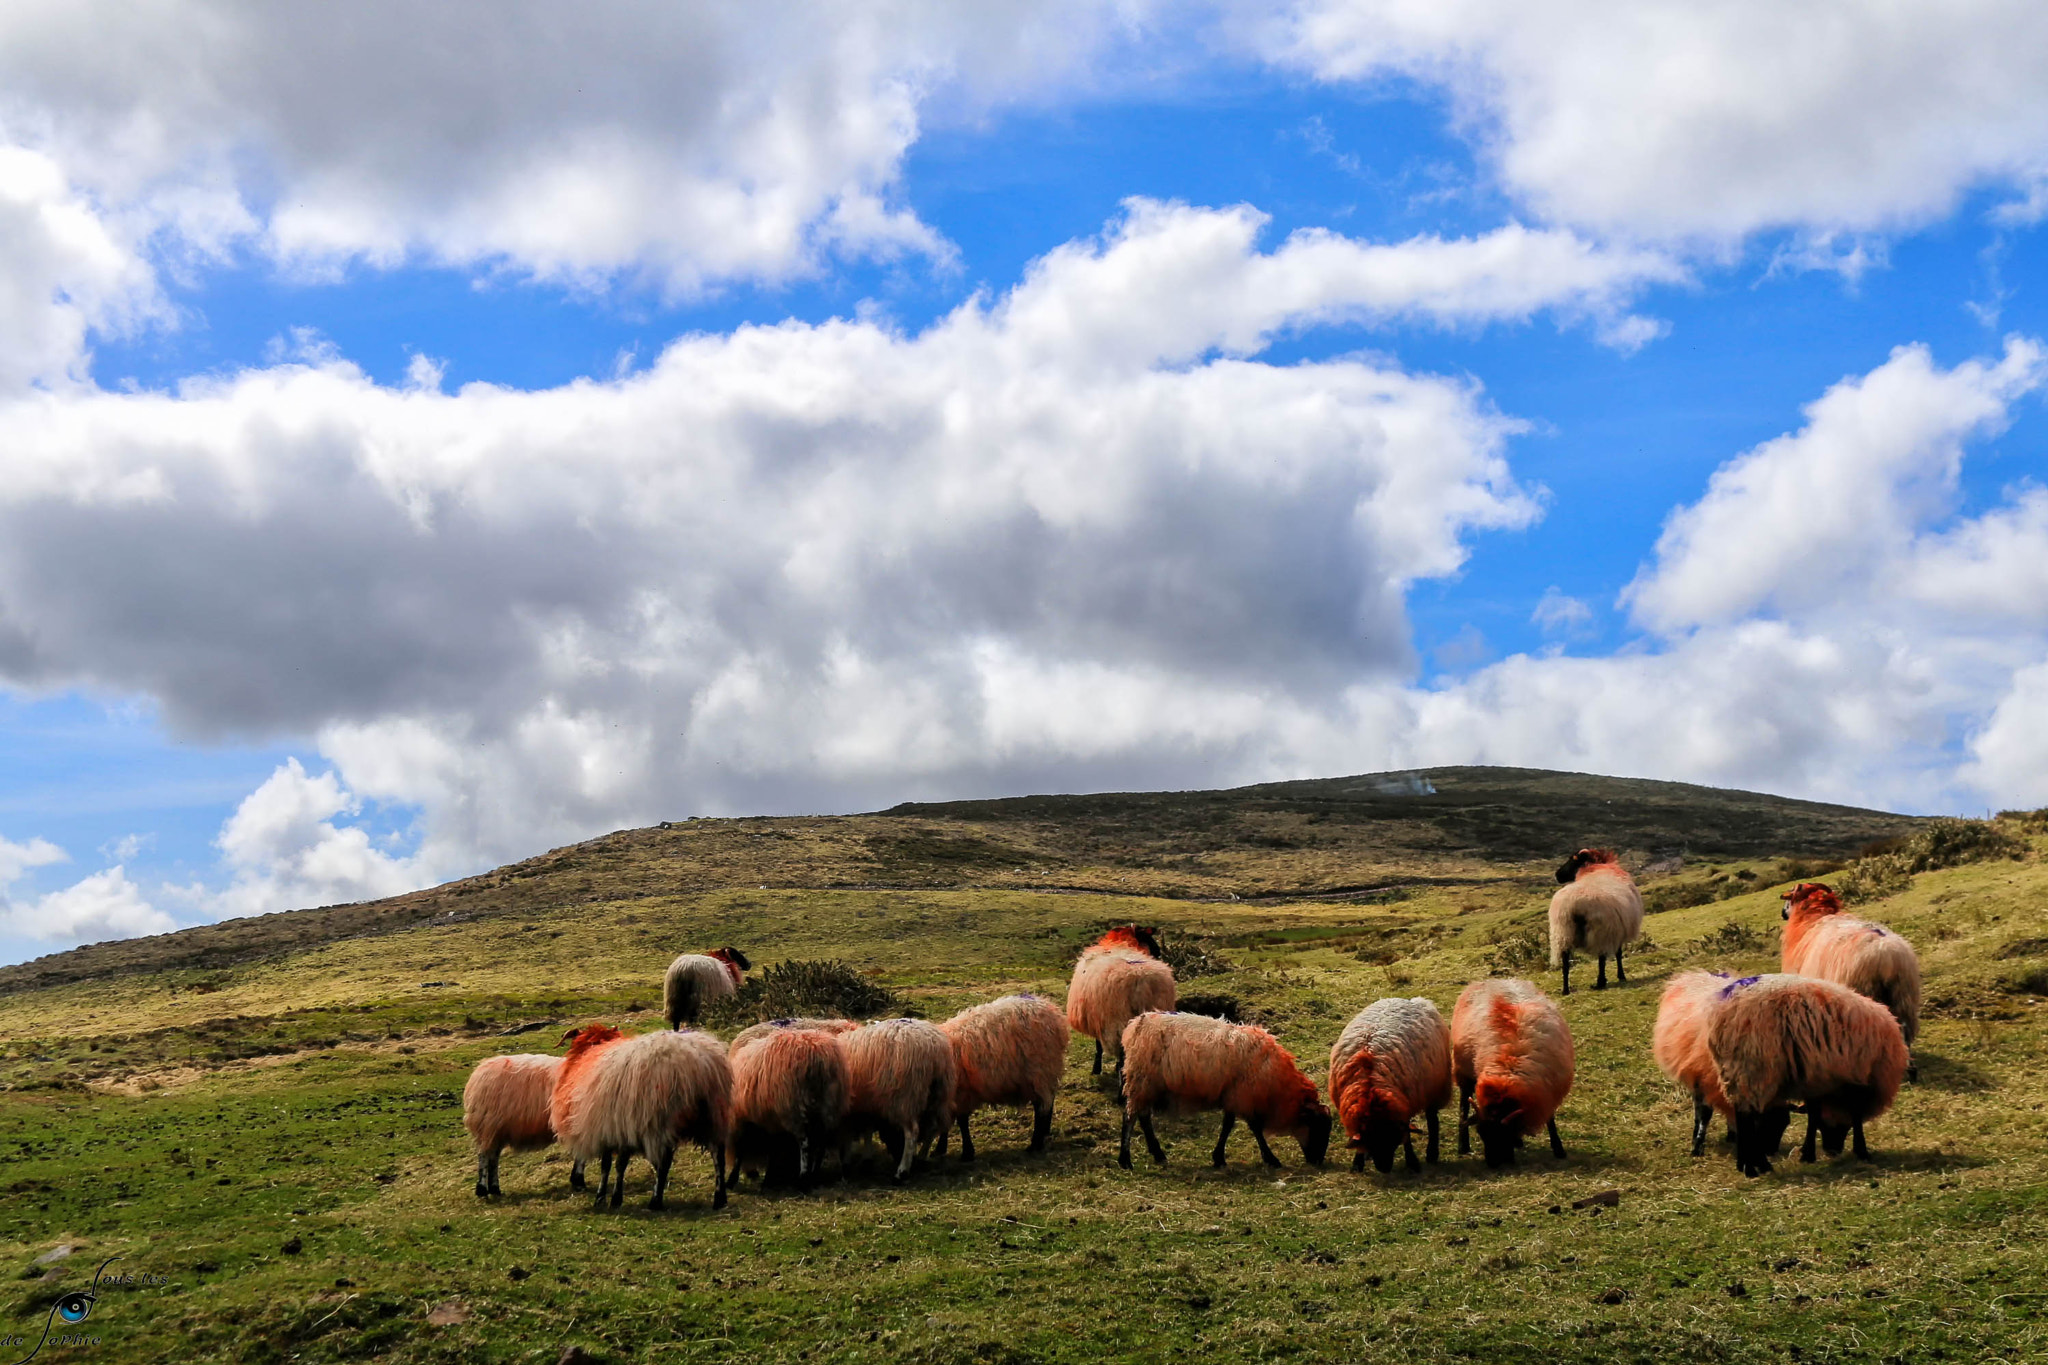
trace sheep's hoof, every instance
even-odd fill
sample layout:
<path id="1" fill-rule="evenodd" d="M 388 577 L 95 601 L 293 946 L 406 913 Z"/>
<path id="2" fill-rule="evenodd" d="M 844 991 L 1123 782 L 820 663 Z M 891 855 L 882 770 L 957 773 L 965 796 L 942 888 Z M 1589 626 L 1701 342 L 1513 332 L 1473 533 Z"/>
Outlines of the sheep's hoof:
<path id="1" fill-rule="evenodd" d="M 660 1195 L 654 1195 L 650 1200 L 647 1206 L 650 1211 L 661 1211 L 665 1209 L 665 1199 Z"/>
<path id="2" fill-rule="evenodd" d="M 719 1191 L 715 1196 L 712 1205 L 713 1209 L 723 1209 L 727 1204 L 727 1194 L 723 1191 Z"/>
<path id="3" fill-rule="evenodd" d="M 1119 1154 L 1118 1163 L 1121 1168 L 1125 1170 L 1132 1170 L 1132 1162 L 1128 1153 Z"/>

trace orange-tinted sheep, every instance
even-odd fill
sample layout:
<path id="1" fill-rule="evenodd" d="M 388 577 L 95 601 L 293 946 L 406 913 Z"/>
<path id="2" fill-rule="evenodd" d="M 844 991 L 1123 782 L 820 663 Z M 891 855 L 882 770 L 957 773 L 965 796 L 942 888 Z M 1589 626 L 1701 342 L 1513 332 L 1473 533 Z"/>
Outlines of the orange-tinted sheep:
<path id="1" fill-rule="evenodd" d="M 1172 1011 L 1176 1001 L 1176 984 L 1172 968 L 1158 958 L 1159 947 L 1154 929 L 1128 924 L 1110 929 L 1096 943 L 1084 949 L 1074 969 L 1067 1000 L 1067 1022 L 1073 1030 L 1096 1039 L 1093 1074 L 1101 1074 L 1105 1047 L 1115 1056 L 1122 1074 L 1121 1039 L 1126 1024 L 1147 1010 Z"/>
<path id="2" fill-rule="evenodd" d="M 1361 1172 L 1368 1155 L 1381 1173 L 1391 1171 L 1396 1150 L 1404 1148 L 1409 1171 L 1420 1169 L 1412 1140 L 1412 1119 L 1419 1113 L 1426 1116 L 1428 1161 L 1433 1164 L 1439 1160 L 1439 1112 L 1450 1100 L 1453 1084 L 1449 1031 L 1433 1002 L 1419 998 L 1380 1000 L 1362 1010 L 1348 1023 L 1331 1051 L 1330 1094 L 1338 1118 L 1356 1151 L 1353 1172 Z"/>
<path id="3" fill-rule="evenodd" d="M 775 1030 L 730 1053 L 733 1082 L 733 1121 L 729 1149 L 735 1173 L 744 1168 L 762 1167 L 771 1179 L 782 1174 L 779 1152 L 794 1145 L 796 1179 L 803 1186 L 815 1178 L 826 1144 L 836 1142 L 848 1109 L 849 1069 L 835 1032 L 791 1027 Z"/>
<path id="4" fill-rule="evenodd" d="M 1569 975 L 1573 950 L 1595 954 L 1599 961 L 1595 990 L 1606 988 L 1606 957 L 1613 955 L 1617 981 L 1626 983 L 1622 959 L 1623 949 L 1640 937 L 1644 913 L 1642 901 L 1632 879 L 1610 850 L 1582 848 L 1557 869 L 1556 880 L 1563 884 L 1553 896 L 1549 910 L 1550 964 L 1562 970 L 1562 994 L 1570 994 Z"/>
<path id="5" fill-rule="evenodd" d="M 1223 1111 L 1223 1124 L 1211 1159 L 1215 1167 L 1224 1166 L 1227 1140 L 1240 1117 L 1254 1135 L 1263 1161 L 1272 1168 L 1280 1164 L 1267 1143 L 1267 1133 L 1295 1136 L 1309 1165 L 1322 1165 L 1333 1125 L 1313 1082 L 1302 1071 L 1291 1054 L 1265 1029 L 1200 1015 L 1150 1012 L 1131 1020 L 1121 1040 L 1126 1063 L 1125 1108 L 1119 1164 L 1129 1169 L 1131 1129 L 1140 1128 L 1154 1162 L 1166 1161 L 1151 1120 L 1155 1112 Z"/>
<path id="6" fill-rule="evenodd" d="M 1802 883 L 1785 893 L 1782 913 L 1786 923 L 1781 960 L 1783 971 L 1836 982 L 1880 1003 L 1893 1015 L 1909 1050 L 1917 1037 L 1922 1000 L 1921 974 L 1915 949 L 1899 934 L 1871 921 L 1844 914 L 1835 891 L 1822 883 Z"/>
<path id="7" fill-rule="evenodd" d="M 617 1208 L 622 1198 L 625 1171 L 633 1154 L 643 1155 L 656 1169 L 656 1186 L 648 1207 L 662 1209 L 675 1148 L 687 1141 L 709 1149 L 713 1155 L 715 1179 L 713 1208 L 724 1206 L 727 1197 L 725 1151 L 731 1128 L 732 1077 L 722 1045 L 711 1035 L 695 1031 L 661 1031 L 628 1038 L 602 1024 L 571 1031 L 563 1039 L 570 1044 L 551 1098 L 550 1117 L 556 1133 L 575 1160 L 600 1159 L 602 1170 L 597 1202 Z"/>
<path id="8" fill-rule="evenodd" d="M 1028 1150 L 1041 1153 L 1048 1142 L 1055 1101 L 1065 1064 L 1069 1035 L 1068 1024 L 1058 1008 L 1036 995 L 1017 994 L 963 1010 L 939 1026 L 953 1046 L 957 1081 L 952 1112 L 961 1137 L 961 1160 L 972 1161 L 975 1154 L 968 1120 L 977 1109 L 994 1105 L 1030 1105 L 1034 1111 L 1034 1127 Z M 937 1155 L 945 1156 L 948 1135 L 941 1129 Z"/>
<path id="9" fill-rule="evenodd" d="M 1527 980 L 1511 979 L 1475 982 L 1465 988 L 1455 1006 L 1451 1027 L 1454 1073 L 1460 1096 L 1459 1153 L 1470 1153 L 1469 1128 L 1477 1126 L 1488 1167 L 1512 1164 L 1524 1138 L 1547 1130 L 1553 1154 L 1562 1159 L 1566 1154 L 1555 1124 L 1555 1113 L 1572 1088 L 1576 1060 L 1571 1036 L 1558 1006 Z"/>
<path id="10" fill-rule="evenodd" d="M 1709 1018 L 1724 997 L 1758 980 L 1753 977 L 1734 982 L 1727 972 L 1688 971 L 1675 974 L 1666 983 L 1653 1031 L 1652 1054 L 1659 1068 L 1687 1094 L 1694 1106 L 1692 1156 L 1703 1156 L 1712 1114 L 1719 1111 L 1733 1128 L 1733 1114 L 1707 1045 Z"/>
<path id="11" fill-rule="evenodd" d="M 549 1114 L 553 1090 L 563 1059 L 546 1054 L 518 1054 L 486 1058 L 475 1067 L 463 1091 L 464 1124 L 473 1141 L 477 1162 L 476 1194 L 479 1198 L 501 1194 L 498 1177 L 500 1152 L 507 1150 L 519 1152 L 543 1149 L 556 1140 Z M 570 1187 L 584 1188 L 583 1164 L 572 1164 Z"/>
<path id="12" fill-rule="evenodd" d="M 1853 1132 L 1855 1157 L 1869 1158 L 1862 1125 L 1888 1110 L 1906 1073 L 1909 1054 L 1895 1018 L 1880 1004 L 1838 983 L 1800 975 L 1772 974 L 1724 988 L 1724 997 L 1709 1016 L 1708 1046 L 1734 1116 L 1737 1164 L 1746 1176 L 1768 1173 L 1794 1104 L 1803 1103 L 1809 1120 L 1800 1160 L 1813 1162 L 1816 1135 L 1833 1156 Z"/>
<path id="13" fill-rule="evenodd" d="M 840 1035 L 840 1044 L 848 1064 L 850 1080 L 847 1132 L 877 1130 L 896 1161 L 893 1181 L 904 1182 L 920 1144 L 934 1139 L 950 1125 L 957 1080 L 957 1065 L 950 1039 L 938 1026 L 918 1019 L 894 1019 L 871 1023 Z"/>

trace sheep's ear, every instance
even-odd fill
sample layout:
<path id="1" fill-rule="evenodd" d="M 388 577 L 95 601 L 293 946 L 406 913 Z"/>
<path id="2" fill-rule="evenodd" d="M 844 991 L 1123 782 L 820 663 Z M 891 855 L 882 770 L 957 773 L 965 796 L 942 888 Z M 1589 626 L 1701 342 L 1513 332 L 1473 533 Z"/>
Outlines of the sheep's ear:
<path id="1" fill-rule="evenodd" d="M 582 1032 L 582 1028 L 575 1028 L 569 1030 L 563 1034 L 559 1041 L 560 1044 L 569 1044 L 579 1037 Z"/>

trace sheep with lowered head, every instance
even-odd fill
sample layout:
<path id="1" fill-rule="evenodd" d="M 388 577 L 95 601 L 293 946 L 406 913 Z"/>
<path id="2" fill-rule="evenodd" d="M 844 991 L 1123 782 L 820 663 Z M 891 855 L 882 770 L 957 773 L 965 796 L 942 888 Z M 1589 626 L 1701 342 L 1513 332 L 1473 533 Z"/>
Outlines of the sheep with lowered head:
<path id="1" fill-rule="evenodd" d="M 1496 1167 L 1513 1163 L 1524 1138 L 1547 1131 L 1553 1155 L 1563 1159 L 1565 1152 L 1554 1117 L 1572 1087 L 1575 1069 L 1574 1041 L 1557 1005 L 1526 979 L 1476 981 L 1465 988 L 1455 1005 L 1451 1027 L 1454 1076 L 1460 1095 L 1459 1153 L 1470 1153 L 1469 1128 L 1478 1128 L 1487 1166 Z"/>
<path id="2" fill-rule="evenodd" d="M 1868 1160 L 1863 1125 L 1888 1110 L 1905 1076 L 1909 1055 L 1896 1019 L 1880 1004 L 1836 982 L 1789 974 L 1773 974 L 1730 983 L 1708 1021 L 1708 1046 L 1734 1117 L 1737 1164 L 1747 1177 L 1768 1173 L 1794 1104 L 1803 1104 L 1809 1120 L 1800 1160 L 1812 1162 L 1817 1135 L 1830 1155 L 1839 1154 L 1852 1133 L 1855 1157 Z"/>
<path id="3" fill-rule="evenodd" d="M 1703 1156 L 1712 1114 L 1718 1110 L 1732 1127 L 1733 1114 L 1707 1044 L 1710 1018 L 1722 1000 L 1758 978 L 1735 981 L 1724 972 L 1688 971 L 1672 975 L 1663 992 L 1653 1031 L 1651 1054 L 1662 1072 L 1681 1087 L 1693 1104 L 1693 1157 Z"/>
<path id="4" fill-rule="evenodd" d="M 1129 1022 L 1121 1039 L 1125 1066 L 1125 1111 L 1118 1164 L 1129 1169 L 1132 1127 L 1141 1129 L 1153 1161 L 1163 1164 L 1166 1159 L 1153 1127 L 1153 1113 L 1222 1110 L 1223 1123 L 1211 1161 L 1216 1168 L 1225 1165 L 1227 1139 L 1241 1117 L 1255 1138 L 1262 1160 L 1271 1168 L 1280 1164 L 1267 1143 L 1267 1133 L 1295 1136 L 1309 1165 L 1323 1164 L 1332 1124 L 1314 1085 L 1275 1037 L 1262 1028 L 1199 1015 L 1149 1012 Z"/>
<path id="5" fill-rule="evenodd" d="M 730 1150 L 734 1170 L 761 1168 L 769 1180 L 782 1176 L 789 1148 L 794 1147 L 796 1183 L 806 1188 L 815 1177 L 827 1145 L 837 1142 L 847 1111 L 849 1080 L 848 1064 L 835 1032 L 784 1026 L 732 1050 L 733 1110 Z"/>
<path id="6" fill-rule="evenodd" d="M 902 1018 L 870 1023 L 838 1036 L 848 1064 L 850 1083 L 846 1133 L 878 1131 L 896 1159 L 893 1182 L 903 1184 L 920 1144 L 932 1141 L 950 1125 L 958 1068 L 951 1041 L 941 1027 L 922 1020 Z"/>
<path id="7" fill-rule="evenodd" d="M 694 1143 L 712 1152 L 715 1177 L 713 1208 L 726 1203 L 726 1150 L 732 1119 L 732 1073 L 722 1045 L 711 1035 L 694 1030 L 662 1031 L 630 1037 L 599 1023 L 563 1035 L 570 1048 L 558 1074 L 550 1105 L 551 1125 L 575 1161 L 600 1160 L 602 1177 L 596 1203 L 603 1207 L 609 1185 L 611 1208 L 621 1204 L 625 1172 L 633 1154 L 643 1155 L 656 1169 L 656 1186 L 648 1208 L 663 1209 L 674 1151 L 684 1142 Z"/>
<path id="8" fill-rule="evenodd" d="M 1439 1111 L 1450 1102 L 1453 1080 L 1449 1029 L 1432 1001 L 1419 998 L 1380 1000 L 1360 1011 L 1346 1026 L 1332 1050 L 1329 1084 L 1332 1103 L 1356 1153 L 1352 1170 L 1361 1172 L 1368 1155 L 1381 1173 L 1391 1172 L 1396 1149 L 1404 1149 L 1409 1171 L 1420 1169 L 1412 1139 L 1412 1118 L 1419 1113 L 1426 1117 L 1428 1162 L 1439 1160 Z"/>
<path id="9" fill-rule="evenodd" d="M 1573 951 L 1595 954 L 1599 961 L 1595 990 L 1606 989 L 1606 958 L 1614 957 L 1617 982 L 1626 983 L 1622 950 L 1641 936 L 1644 913 L 1643 902 L 1632 879 L 1609 849 L 1581 849 L 1558 868 L 1555 879 L 1563 884 L 1553 896 L 1549 907 L 1550 964 L 1562 969 L 1562 994 L 1570 994 L 1569 977 Z"/>
<path id="10" fill-rule="evenodd" d="M 476 1195 L 480 1198 L 502 1194 L 498 1179 L 500 1153 L 505 1150 L 519 1152 L 543 1149 L 557 1140 L 550 1119 L 552 1092 L 564 1059 L 546 1054 L 515 1054 L 487 1058 L 476 1064 L 465 1086 L 462 1099 L 464 1124 L 472 1139 L 477 1159 Z M 573 1162 L 569 1181 L 574 1190 L 585 1187 L 583 1162 Z"/>
<path id="11" fill-rule="evenodd" d="M 1046 1148 L 1069 1041 L 1068 1023 L 1056 1005 L 1026 992 L 965 1009 L 940 1025 L 952 1046 L 956 1068 L 956 1085 L 952 1112 L 960 1134 L 962 1162 L 976 1159 L 969 1123 L 972 1114 L 982 1107 L 1031 1105 L 1035 1120 L 1028 1151 L 1041 1152 Z M 937 1155 L 946 1154 L 947 1133 L 941 1129 Z"/>

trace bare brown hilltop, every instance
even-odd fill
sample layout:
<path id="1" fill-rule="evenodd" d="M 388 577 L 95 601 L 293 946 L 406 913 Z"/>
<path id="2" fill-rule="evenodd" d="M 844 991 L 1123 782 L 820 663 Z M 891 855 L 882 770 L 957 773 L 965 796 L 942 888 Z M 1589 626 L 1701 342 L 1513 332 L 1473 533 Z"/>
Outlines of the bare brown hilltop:
<path id="1" fill-rule="evenodd" d="M 1731 859 L 1786 855 L 1841 856 L 1914 827 L 1915 817 L 1679 783 L 1500 767 L 1452 767 L 1266 784 L 1216 791 L 1060 795 L 900 805 L 876 814 L 684 820 L 612 833 L 467 878 L 379 901 L 287 911 L 80 948 L 0 969 L 0 994 L 99 977 L 177 968 L 213 968 L 276 958 L 332 941 L 401 930 L 430 921 L 520 914 L 555 905 L 622 902 L 730 887 L 1084 891 L 1190 899 L 1325 900 L 1408 886 L 1540 878 L 1560 854 L 1596 843 L 1660 857 Z"/>

